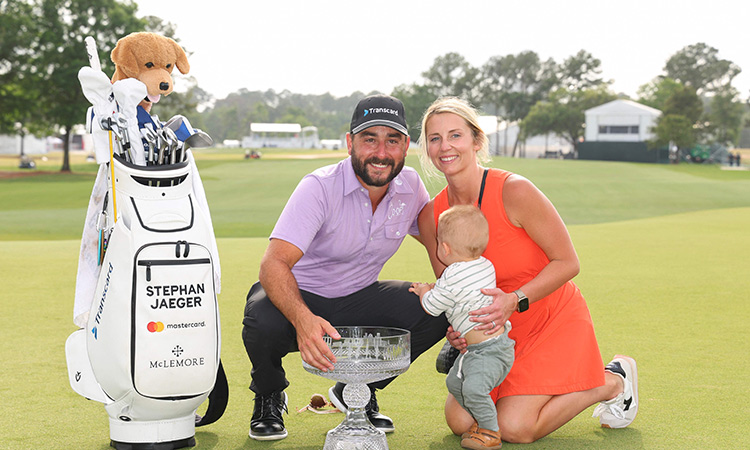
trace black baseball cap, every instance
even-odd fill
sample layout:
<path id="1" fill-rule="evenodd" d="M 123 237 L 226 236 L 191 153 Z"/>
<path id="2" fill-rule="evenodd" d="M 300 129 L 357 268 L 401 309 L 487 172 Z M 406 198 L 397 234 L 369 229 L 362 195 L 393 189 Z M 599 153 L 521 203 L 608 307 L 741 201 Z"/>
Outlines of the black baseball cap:
<path id="1" fill-rule="evenodd" d="M 386 126 L 394 129 L 407 136 L 408 136 L 404 107 L 401 101 L 391 96 L 378 94 L 366 97 L 359 102 L 354 111 L 351 122 L 350 131 L 352 135 L 356 134 L 370 127 L 377 126 Z"/>

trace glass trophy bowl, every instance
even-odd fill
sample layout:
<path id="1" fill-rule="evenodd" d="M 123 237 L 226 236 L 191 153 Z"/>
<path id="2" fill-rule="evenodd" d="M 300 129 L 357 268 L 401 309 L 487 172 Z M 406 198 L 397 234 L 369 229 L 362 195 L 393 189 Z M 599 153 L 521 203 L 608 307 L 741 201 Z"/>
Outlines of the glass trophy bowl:
<path id="1" fill-rule="evenodd" d="M 410 332 L 403 329 L 387 327 L 342 326 L 336 328 L 341 336 L 341 340 L 335 340 L 328 336 L 323 338 L 336 358 L 333 370 L 322 371 L 303 361 L 303 366 L 308 372 L 346 384 L 342 394 L 348 410 L 344 421 L 338 426 L 327 433 L 324 450 L 387 450 L 388 446 L 384 432 L 374 427 L 366 417 L 365 408 L 370 401 L 371 393 L 367 384 L 396 376 L 405 372 L 410 364 Z"/>

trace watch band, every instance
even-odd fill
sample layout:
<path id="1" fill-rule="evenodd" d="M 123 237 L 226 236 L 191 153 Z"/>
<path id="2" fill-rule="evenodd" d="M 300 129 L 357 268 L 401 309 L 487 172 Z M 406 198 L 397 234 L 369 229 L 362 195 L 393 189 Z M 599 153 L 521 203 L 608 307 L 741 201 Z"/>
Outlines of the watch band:
<path id="1" fill-rule="evenodd" d="M 512 292 L 517 295 L 518 299 L 517 311 L 520 313 L 524 312 L 524 311 L 528 310 L 529 306 L 529 301 L 526 295 L 519 289 Z"/>

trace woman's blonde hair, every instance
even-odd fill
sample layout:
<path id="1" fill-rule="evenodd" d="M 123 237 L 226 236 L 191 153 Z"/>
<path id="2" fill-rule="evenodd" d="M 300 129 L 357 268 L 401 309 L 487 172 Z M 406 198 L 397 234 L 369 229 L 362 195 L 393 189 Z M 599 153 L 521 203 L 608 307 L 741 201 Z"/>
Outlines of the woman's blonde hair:
<path id="1" fill-rule="evenodd" d="M 429 176 L 437 176 L 438 174 L 428 155 L 426 137 L 426 124 L 429 119 L 436 114 L 451 113 L 463 118 L 471 131 L 473 136 L 474 142 L 480 144 L 480 148 L 476 153 L 477 159 L 481 164 L 490 161 L 489 150 L 489 139 L 479 124 L 479 115 L 476 109 L 463 99 L 456 97 L 443 97 L 434 101 L 427 109 L 422 117 L 419 141 L 419 158 L 424 173 Z"/>

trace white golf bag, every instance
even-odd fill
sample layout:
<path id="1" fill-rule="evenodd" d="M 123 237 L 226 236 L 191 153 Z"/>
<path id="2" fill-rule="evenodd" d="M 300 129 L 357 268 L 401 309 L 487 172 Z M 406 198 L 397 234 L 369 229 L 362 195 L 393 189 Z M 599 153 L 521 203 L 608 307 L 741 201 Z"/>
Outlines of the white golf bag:
<path id="1" fill-rule="evenodd" d="M 205 197 L 192 153 L 184 147 L 182 162 L 159 165 L 140 165 L 112 152 L 109 162 L 101 165 L 92 194 L 83 235 L 77 280 L 74 322 L 82 328 L 70 335 L 65 343 L 70 383 L 74 390 L 84 397 L 104 403 L 109 416 L 111 444 L 118 449 L 160 448 L 165 450 L 195 445 L 195 427 L 213 422 L 222 415 L 228 399 L 227 383 L 220 362 L 220 321 L 216 294 L 220 289 L 220 270 L 213 228 Z M 208 410 L 202 418 L 195 411 L 210 396 Z M 106 111 L 100 108 L 94 122 L 99 124 Z"/>

